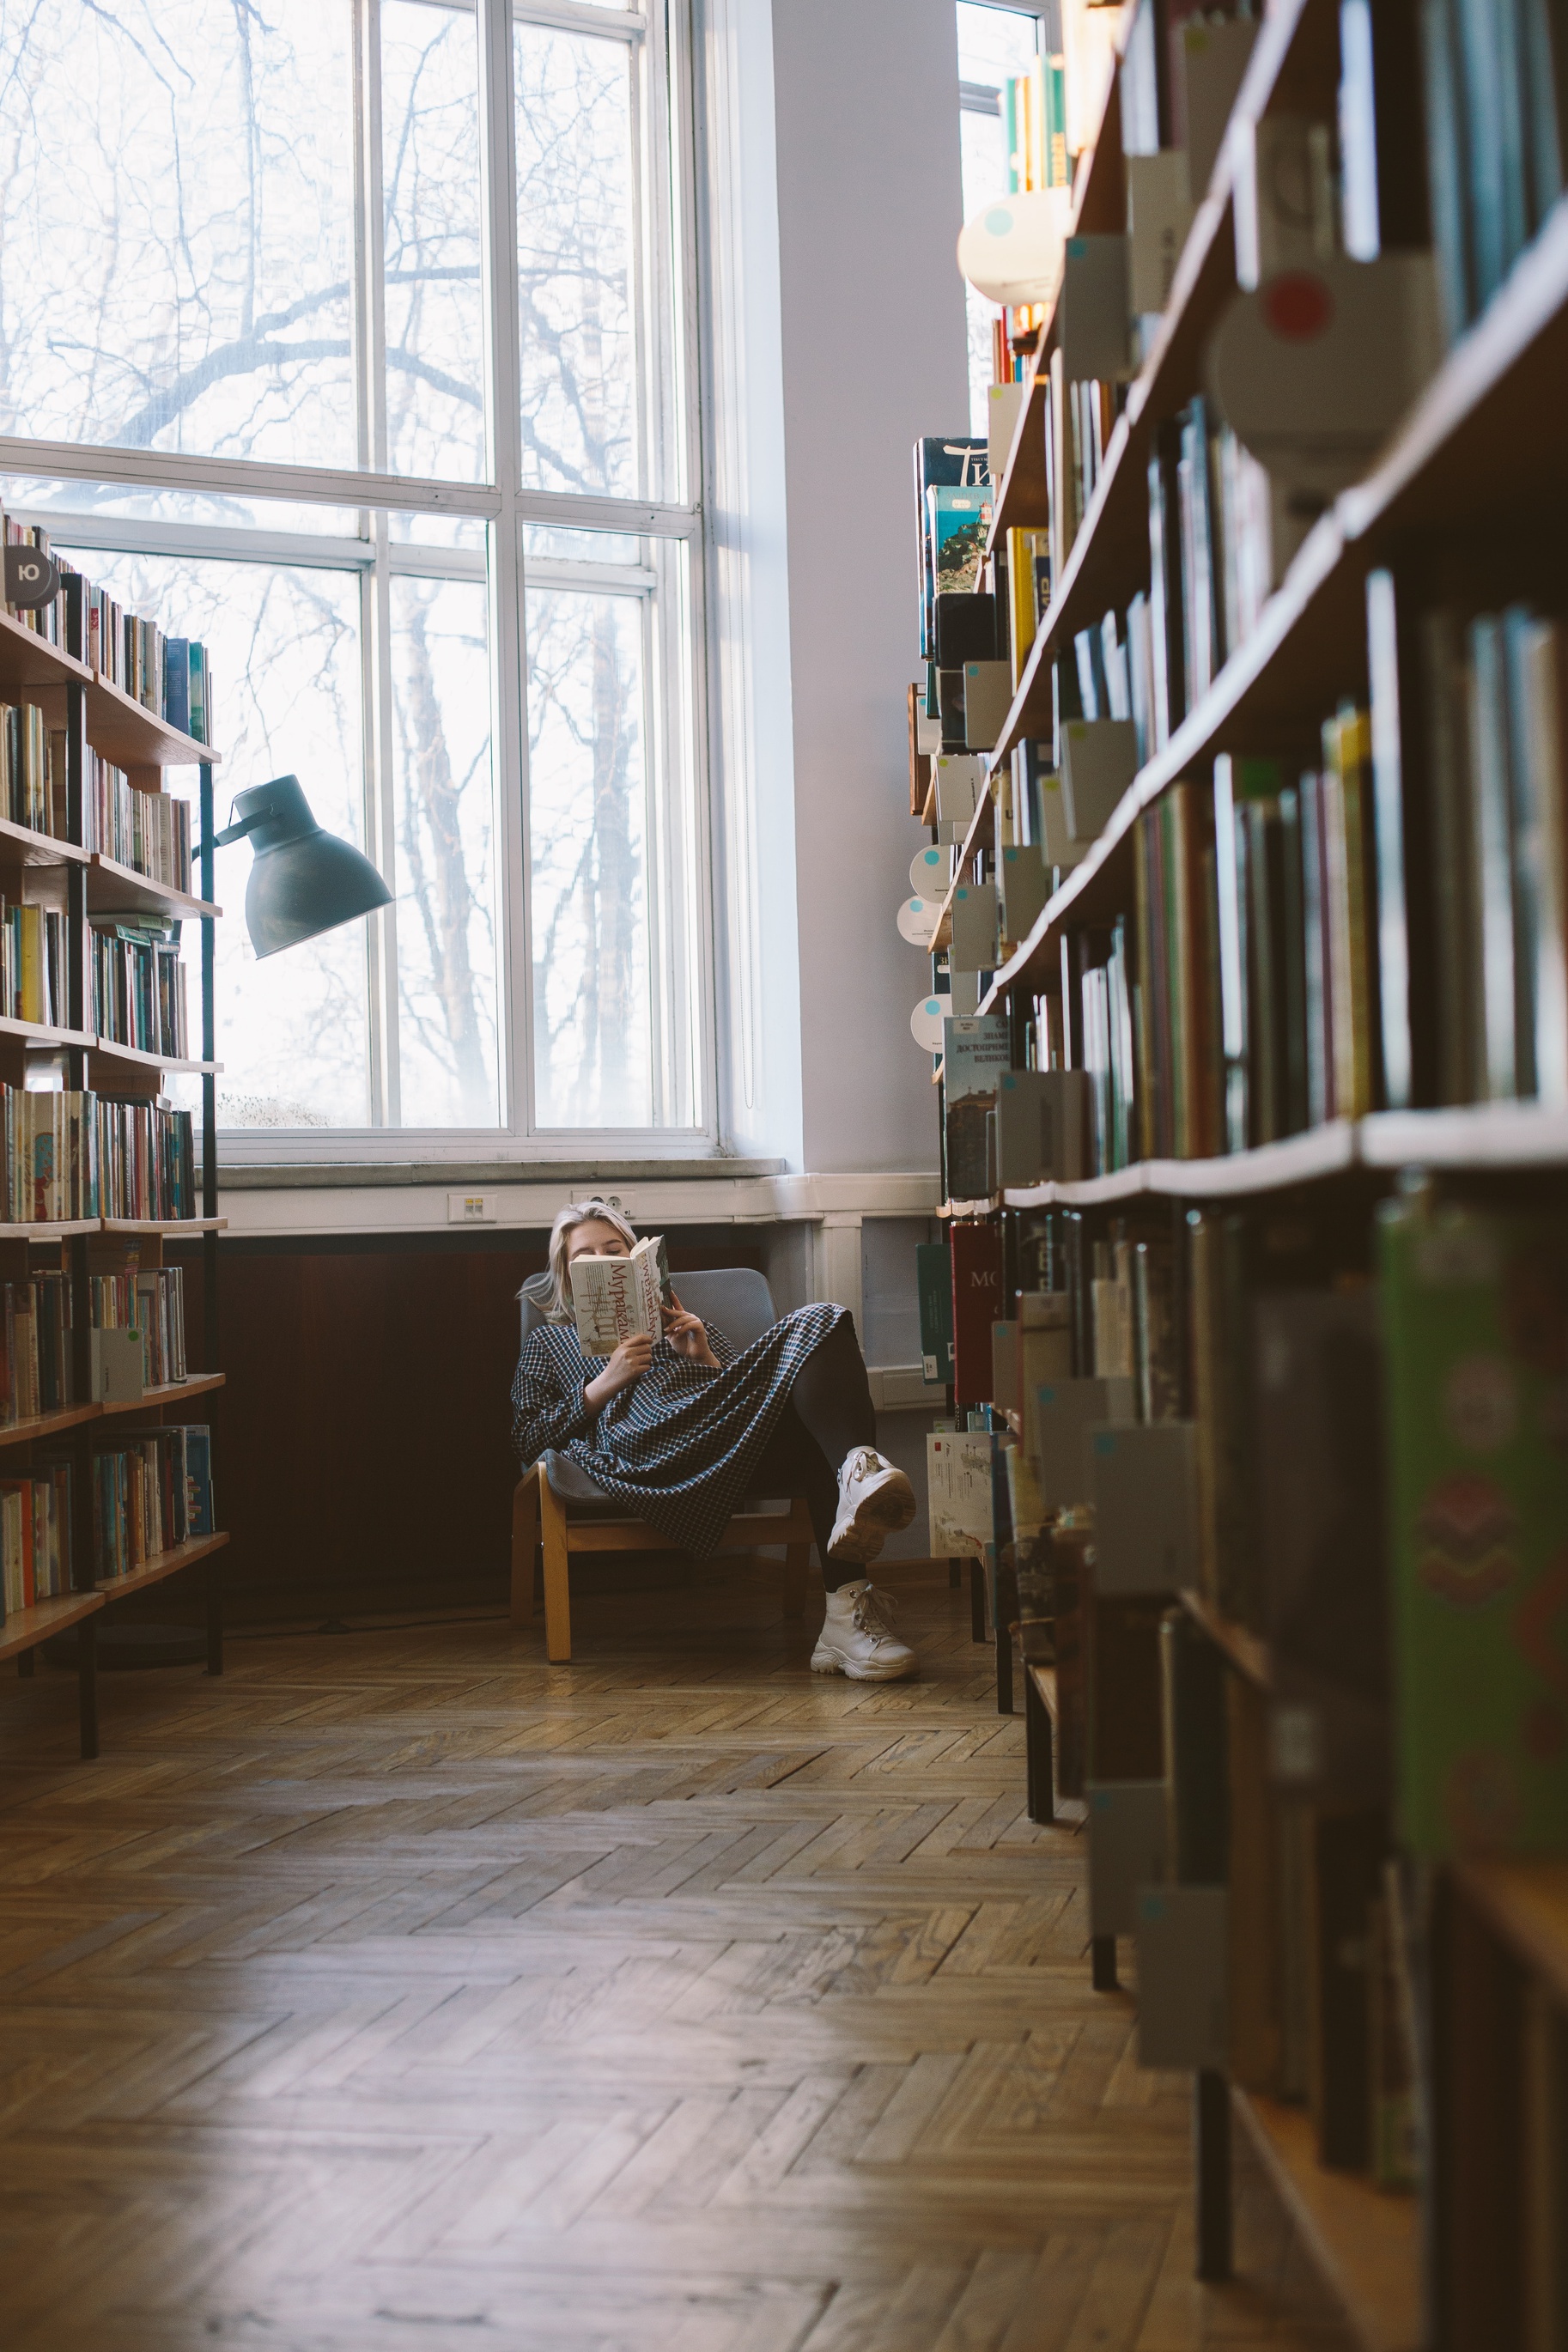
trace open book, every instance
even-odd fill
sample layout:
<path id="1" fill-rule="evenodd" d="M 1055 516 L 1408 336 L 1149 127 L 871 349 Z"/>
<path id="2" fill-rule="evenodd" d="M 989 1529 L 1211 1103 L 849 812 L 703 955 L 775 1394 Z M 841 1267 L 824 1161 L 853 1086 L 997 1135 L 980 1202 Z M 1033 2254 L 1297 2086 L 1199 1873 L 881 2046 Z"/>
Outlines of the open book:
<path id="1" fill-rule="evenodd" d="M 583 1255 L 571 1262 L 573 1301 L 578 1339 L 586 1357 L 607 1358 L 624 1339 L 643 1332 L 657 1338 L 662 1333 L 661 1305 L 673 1305 L 664 1239 L 657 1234 L 641 1238 L 626 1257 Z"/>

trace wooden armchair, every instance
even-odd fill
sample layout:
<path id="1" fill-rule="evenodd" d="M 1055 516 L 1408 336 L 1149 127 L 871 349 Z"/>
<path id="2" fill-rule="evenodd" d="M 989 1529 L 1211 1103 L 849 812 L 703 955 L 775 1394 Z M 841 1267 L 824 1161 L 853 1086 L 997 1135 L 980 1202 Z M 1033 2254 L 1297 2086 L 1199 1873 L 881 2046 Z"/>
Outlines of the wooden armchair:
<path id="1" fill-rule="evenodd" d="M 537 1572 L 542 1552 L 546 1654 L 552 1664 L 571 1662 L 570 1564 L 574 1556 L 671 1549 L 670 1540 L 601 1491 L 571 1457 L 550 1450 L 526 1472 L 515 1490 L 512 1520 L 510 1615 L 514 1624 L 532 1622 Z M 776 1320 L 770 1287 L 759 1271 L 742 1268 L 681 1274 L 678 1286 L 683 1306 L 719 1328 L 740 1351 Z M 786 1509 L 763 1510 L 764 1496 L 748 1497 L 748 1507 L 731 1520 L 721 1542 L 724 1549 L 784 1545 L 784 1606 L 785 1618 L 802 1618 L 813 1528 L 805 1497 L 788 1496 Z M 522 1303 L 522 1339 L 542 1318 L 526 1298 Z"/>

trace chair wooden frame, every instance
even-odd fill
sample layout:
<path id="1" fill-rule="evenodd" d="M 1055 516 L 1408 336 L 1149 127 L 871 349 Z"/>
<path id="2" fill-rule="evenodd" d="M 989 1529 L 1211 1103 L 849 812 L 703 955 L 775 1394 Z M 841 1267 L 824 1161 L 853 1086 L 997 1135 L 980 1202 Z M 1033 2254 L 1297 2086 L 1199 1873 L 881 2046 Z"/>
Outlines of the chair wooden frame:
<path id="1" fill-rule="evenodd" d="M 515 1489 L 512 1517 L 510 1618 L 515 1625 L 532 1623 L 535 1612 L 536 1561 L 542 1549 L 546 1655 L 552 1664 L 571 1662 L 570 1560 L 575 1555 L 671 1549 L 669 1539 L 638 1518 L 572 1517 L 568 1506 L 551 1487 L 542 1461 L 529 1471 Z M 805 1497 L 795 1496 L 784 1512 L 745 1512 L 731 1519 L 720 1542 L 722 1549 L 785 1546 L 783 1588 L 784 1617 L 795 1622 L 803 1618 L 813 1528 Z"/>

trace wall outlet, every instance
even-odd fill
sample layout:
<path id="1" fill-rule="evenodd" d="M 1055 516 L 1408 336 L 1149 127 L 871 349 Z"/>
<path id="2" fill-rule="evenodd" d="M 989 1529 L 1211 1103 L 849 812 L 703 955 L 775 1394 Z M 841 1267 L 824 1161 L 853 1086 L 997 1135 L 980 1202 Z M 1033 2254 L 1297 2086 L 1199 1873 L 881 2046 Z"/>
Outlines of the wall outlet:
<path id="1" fill-rule="evenodd" d="M 449 1223 L 464 1225 L 492 1224 L 497 1221 L 496 1196 L 482 1192 L 454 1192 L 448 1194 L 448 1220 Z"/>
<path id="2" fill-rule="evenodd" d="M 633 1197 L 624 1192 L 590 1188 L 574 1190 L 570 1197 L 574 1204 L 585 1202 L 592 1200 L 600 1200 L 629 1221 L 633 1218 Z"/>

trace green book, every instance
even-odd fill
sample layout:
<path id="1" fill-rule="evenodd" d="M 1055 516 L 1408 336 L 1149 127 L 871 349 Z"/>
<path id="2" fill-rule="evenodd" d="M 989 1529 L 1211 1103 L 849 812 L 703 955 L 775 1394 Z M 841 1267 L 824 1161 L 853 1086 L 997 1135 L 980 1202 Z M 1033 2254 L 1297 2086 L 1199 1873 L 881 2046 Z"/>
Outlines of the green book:
<path id="1" fill-rule="evenodd" d="M 944 1244 L 922 1244 L 916 1246 L 918 1301 L 924 1380 L 927 1385 L 945 1386 L 953 1381 L 952 1272 L 948 1246 Z"/>
<path id="2" fill-rule="evenodd" d="M 1379 1223 L 1386 1350 L 1395 1702 L 1395 1770 L 1402 1832 L 1416 1855 L 1568 1853 L 1568 1227 L 1539 1219 L 1394 1205 Z"/>

